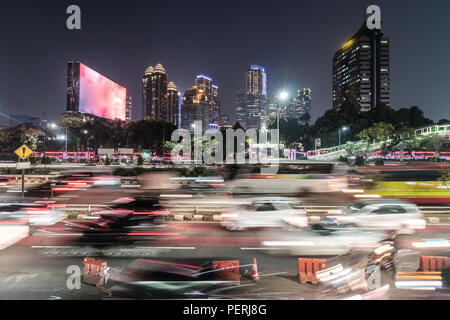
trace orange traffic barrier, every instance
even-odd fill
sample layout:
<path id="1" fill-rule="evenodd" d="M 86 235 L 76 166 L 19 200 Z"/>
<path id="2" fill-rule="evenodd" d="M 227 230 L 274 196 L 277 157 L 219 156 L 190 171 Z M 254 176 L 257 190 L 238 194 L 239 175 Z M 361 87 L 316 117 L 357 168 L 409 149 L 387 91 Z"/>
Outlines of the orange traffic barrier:
<path id="1" fill-rule="evenodd" d="M 260 280 L 257 266 L 256 258 L 255 257 L 253 261 L 252 272 L 251 277 L 253 281 L 258 281 Z"/>
<path id="2" fill-rule="evenodd" d="M 221 280 L 228 281 L 232 281 L 236 282 L 240 285 L 240 279 L 239 260 L 235 260 L 237 261 L 213 261 L 212 264 L 212 269 L 218 271 L 214 273 L 216 274 L 216 278 Z"/>
<path id="3" fill-rule="evenodd" d="M 421 256 L 420 259 L 420 270 L 426 272 L 440 271 L 441 270 L 447 267 L 450 267 L 450 258 L 441 256 Z"/>
<path id="4" fill-rule="evenodd" d="M 109 268 L 107 266 L 107 262 L 103 260 L 96 260 L 92 258 L 85 257 L 83 261 L 84 267 L 84 282 L 90 284 L 96 285 L 97 286 L 102 285 L 106 283 L 108 278 L 108 272 Z"/>
<path id="5" fill-rule="evenodd" d="M 298 258 L 298 275 L 299 281 L 303 284 L 309 282 L 313 284 L 317 284 L 318 282 L 316 275 L 317 272 L 326 268 L 327 260 L 323 259 L 312 259 Z"/>

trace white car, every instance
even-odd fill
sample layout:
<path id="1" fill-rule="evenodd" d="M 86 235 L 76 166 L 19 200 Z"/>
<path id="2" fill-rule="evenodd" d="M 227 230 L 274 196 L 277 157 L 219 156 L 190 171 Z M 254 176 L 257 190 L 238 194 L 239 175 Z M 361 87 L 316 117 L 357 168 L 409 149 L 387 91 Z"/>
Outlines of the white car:
<path id="1" fill-rule="evenodd" d="M 229 230 L 245 230 L 251 228 L 284 227 L 291 225 L 298 227 L 304 227 L 308 225 L 308 221 L 306 215 L 306 211 L 301 201 L 296 199 L 280 197 L 268 197 L 266 198 L 254 198 L 250 200 L 248 204 L 232 208 L 221 214 L 222 226 Z"/>
<path id="2" fill-rule="evenodd" d="M 331 222 L 321 222 L 306 228 L 291 229 L 285 232 L 273 231 L 267 232 L 263 237 L 262 245 L 271 249 L 270 254 L 280 255 L 303 256 L 334 256 L 347 254 L 354 250 L 371 252 L 375 249 L 379 247 L 382 242 L 386 238 L 383 232 L 376 230 L 371 230 L 349 227 L 351 226 L 344 226 Z"/>
<path id="3" fill-rule="evenodd" d="M 394 230 L 401 234 L 412 234 L 415 230 L 426 228 L 426 221 L 422 212 L 415 204 L 395 199 L 377 199 L 375 200 L 365 200 L 359 201 L 347 207 L 338 215 L 328 217 L 342 224 L 352 224 L 360 227 L 387 230 Z"/>

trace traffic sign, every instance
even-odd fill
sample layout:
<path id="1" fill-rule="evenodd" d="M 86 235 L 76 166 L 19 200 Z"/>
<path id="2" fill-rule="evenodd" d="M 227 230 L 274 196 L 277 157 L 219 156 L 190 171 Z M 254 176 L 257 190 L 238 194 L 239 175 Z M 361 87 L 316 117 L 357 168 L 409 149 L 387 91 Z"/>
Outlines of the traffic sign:
<path id="1" fill-rule="evenodd" d="M 33 152 L 29 147 L 24 144 L 16 150 L 15 151 L 16 154 L 23 160 L 24 160 L 30 156 Z"/>
<path id="2" fill-rule="evenodd" d="M 30 169 L 31 167 L 31 163 L 29 162 L 17 162 L 16 165 L 16 169 Z"/>

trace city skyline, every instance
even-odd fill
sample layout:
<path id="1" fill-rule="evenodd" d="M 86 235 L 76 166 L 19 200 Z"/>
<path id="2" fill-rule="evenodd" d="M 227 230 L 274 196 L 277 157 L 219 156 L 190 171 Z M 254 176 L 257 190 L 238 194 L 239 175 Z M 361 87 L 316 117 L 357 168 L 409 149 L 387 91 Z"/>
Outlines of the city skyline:
<path id="1" fill-rule="evenodd" d="M 14 75 L 18 72 L 27 72 L 28 77 L 14 77 L 0 80 L 0 109 L 4 123 L 10 122 L 8 118 L 19 107 L 32 116 L 42 117 L 44 110 L 50 120 L 64 111 L 65 89 L 65 64 L 70 60 L 84 61 L 106 76 L 127 88 L 133 100 L 133 119 L 140 118 L 142 72 L 147 66 L 162 62 L 182 95 L 191 85 L 192 77 L 200 73 L 210 75 L 220 87 L 223 112 L 236 121 L 234 97 L 246 86 L 243 71 L 253 64 L 263 65 L 270 76 L 270 91 L 288 90 L 293 97 L 298 88 L 310 87 L 314 93 L 313 121 L 331 107 L 332 85 L 331 80 L 332 56 L 363 22 L 363 10 L 371 3 L 364 1 L 326 2 L 330 10 L 322 12 L 317 4 L 287 1 L 269 6 L 261 2 L 256 11 L 267 14 L 272 9 L 271 22 L 257 34 L 250 37 L 250 32 L 240 30 L 247 25 L 245 17 L 256 3 L 217 3 L 213 6 L 218 13 L 216 19 L 205 16 L 206 22 L 210 27 L 206 34 L 215 36 L 213 49 L 206 49 L 211 42 L 206 40 L 206 46 L 194 46 L 191 41 L 196 36 L 189 30 L 176 29 L 186 21 L 183 15 L 189 9 L 180 3 L 181 9 L 166 23 L 162 23 L 153 43 L 161 43 L 162 38 L 177 31 L 173 43 L 154 46 L 142 41 L 143 32 L 140 27 L 149 6 L 139 3 L 123 8 L 112 2 L 108 7 L 111 16 L 120 17 L 123 13 L 135 18 L 115 23 L 111 30 L 100 26 L 109 19 L 101 10 L 106 4 L 101 1 L 94 3 L 79 1 L 84 16 L 82 30 L 71 32 L 64 28 L 66 2 L 59 4 L 6 4 L 8 16 L 0 14 L 11 31 L 4 28 L 0 33 L 9 44 L 9 50 L 3 53 L 0 67 L 4 74 Z M 391 104 L 394 109 L 416 105 L 424 109 L 426 115 L 434 120 L 450 117 L 450 109 L 445 106 L 450 97 L 445 85 L 450 64 L 443 56 L 450 48 L 446 41 L 437 42 L 439 31 L 449 24 L 443 13 L 450 7 L 448 2 L 434 1 L 441 10 L 433 10 L 433 16 L 424 3 L 399 1 L 394 4 L 378 1 L 382 11 L 383 31 L 391 40 Z M 290 19 L 299 8 L 309 11 L 315 19 L 306 18 L 301 23 Z M 224 22 L 231 13 L 237 22 L 227 28 Z M 416 25 L 412 20 L 419 12 L 425 25 Z M 168 6 L 158 3 L 153 11 L 164 12 Z M 27 21 L 31 13 L 37 13 L 42 19 Z M 121 49 L 113 45 L 112 39 L 120 39 Z M 426 76 L 436 79 L 432 85 L 425 80 Z M 29 95 L 20 94 L 25 86 Z M 35 22 L 37 33 L 29 24 Z M 318 37 L 323 41 L 310 42 Z M 13 18 L 20 13 L 20 21 Z M 202 8 L 204 14 L 210 9 Z"/>

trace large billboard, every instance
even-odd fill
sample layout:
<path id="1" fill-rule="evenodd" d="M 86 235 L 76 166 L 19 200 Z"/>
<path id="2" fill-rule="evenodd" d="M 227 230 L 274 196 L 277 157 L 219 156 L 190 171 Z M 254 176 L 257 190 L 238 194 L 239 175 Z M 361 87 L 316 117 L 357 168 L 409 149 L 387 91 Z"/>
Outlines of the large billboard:
<path id="1" fill-rule="evenodd" d="M 118 119 L 126 121 L 126 89 L 83 64 L 78 62 L 74 63 L 69 62 L 68 85 L 68 100 L 67 111 L 77 111 L 111 119 Z"/>

